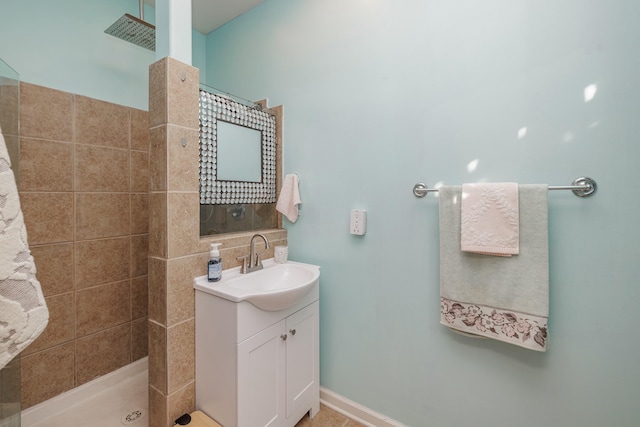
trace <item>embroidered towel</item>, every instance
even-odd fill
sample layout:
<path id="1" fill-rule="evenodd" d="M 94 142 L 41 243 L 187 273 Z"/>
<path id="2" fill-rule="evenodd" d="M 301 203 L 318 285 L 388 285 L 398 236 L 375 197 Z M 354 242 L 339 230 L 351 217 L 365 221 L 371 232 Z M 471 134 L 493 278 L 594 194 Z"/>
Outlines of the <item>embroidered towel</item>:
<path id="1" fill-rule="evenodd" d="M 27 235 L 20 206 L 17 189 L 5 141 L 0 129 L 0 370 L 41 334 L 48 322 L 48 311 L 40 285 L 35 275 L 35 265 L 27 244 Z"/>
<path id="2" fill-rule="evenodd" d="M 276 209 L 287 217 L 289 221 L 296 222 L 299 214 L 299 210 L 298 206 L 301 202 L 299 191 L 299 182 L 297 174 L 287 174 L 284 179 L 283 185 L 276 205 Z"/>
<path id="3" fill-rule="evenodd" d="M 516 257 L 489 257 L 479 254 L 460 251 L 461 186 L 443 186 L 439 190 L 440 240 L 440 271 L 441 323 L 450 328 L 502 341 L 537 351 L 545 351 L 547 347 L 547 329 L 549 290 L 548 219 L 547 200 L 548 185 L 519 185 L 520 221 L 520 254 Z"/>
<path id="4" fill-rule="evenodd" d="M 518 183 L 476 183 L 462 185 L 461 213 L 461 247 L 462 251 L 498 256 L 510 256 L 519 254 L 519 216 Z"/>

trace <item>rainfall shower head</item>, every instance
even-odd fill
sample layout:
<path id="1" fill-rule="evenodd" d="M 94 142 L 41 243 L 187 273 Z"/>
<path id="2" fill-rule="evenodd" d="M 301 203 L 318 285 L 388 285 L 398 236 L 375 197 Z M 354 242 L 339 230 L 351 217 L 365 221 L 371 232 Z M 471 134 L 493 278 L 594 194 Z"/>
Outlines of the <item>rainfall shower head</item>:
<path id="1" fill-rule="evenodd" d="M 106 33 L 126 41 L 150 50 L 155 52 L 155 26 L 144 21 L 144 0 L 140 0 L 140 19 L 129 14 L 125 14 L 104 31 Z"/>

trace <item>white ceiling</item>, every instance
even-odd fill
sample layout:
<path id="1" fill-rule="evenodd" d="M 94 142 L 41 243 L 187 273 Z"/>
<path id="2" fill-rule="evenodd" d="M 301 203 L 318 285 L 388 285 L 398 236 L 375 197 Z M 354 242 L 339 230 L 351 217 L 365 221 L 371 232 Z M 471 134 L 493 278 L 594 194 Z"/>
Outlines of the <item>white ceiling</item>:
<path id="1" fill-rule="evenodd" d="M 260 4 L 264 0 L 192 0 L 192 17 L 193 27 L 203 34 L 207 34 L 245 12 Z M 149 4 L 155 7 L 155 0 L 145 0 L 145 3 Z"/>

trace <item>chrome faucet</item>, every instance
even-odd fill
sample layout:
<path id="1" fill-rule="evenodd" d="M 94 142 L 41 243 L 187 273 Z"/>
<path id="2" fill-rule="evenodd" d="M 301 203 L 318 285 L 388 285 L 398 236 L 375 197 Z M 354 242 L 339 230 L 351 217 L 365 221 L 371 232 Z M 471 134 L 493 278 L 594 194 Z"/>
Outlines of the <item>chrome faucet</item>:
<path id="1" fill-rule="evenodd" d="M 256 234 L 252 236 L 250 243 L 250 254 L 247 256 L 242 256 L 237 258 L 238 260 L 242 260 L 243 262 L 240 272 L 242 274 L 244 274 L 263 269 L 263 265 L 260 257 L 262 252 L 256 254 L 255 245 L 256 238 L 262 238 L 265 244 L 265 250 L 271 248 L 268 239 L 262 234 Z"/>

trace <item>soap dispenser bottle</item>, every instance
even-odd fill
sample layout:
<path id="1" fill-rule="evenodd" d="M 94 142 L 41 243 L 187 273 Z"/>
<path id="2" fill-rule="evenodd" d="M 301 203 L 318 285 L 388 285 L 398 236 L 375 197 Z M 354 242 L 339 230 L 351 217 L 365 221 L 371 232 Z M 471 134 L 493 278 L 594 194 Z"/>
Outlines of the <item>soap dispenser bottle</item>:
<path id="1" fill-rule="evenodd" d="M 220 280 L 222 276 L 222 260 L 218 248 L 222 243 L 211 243 L 210 258 L 208 262 L 208 269 L 207 276 L 209 282 L 216 282 Z"/>

